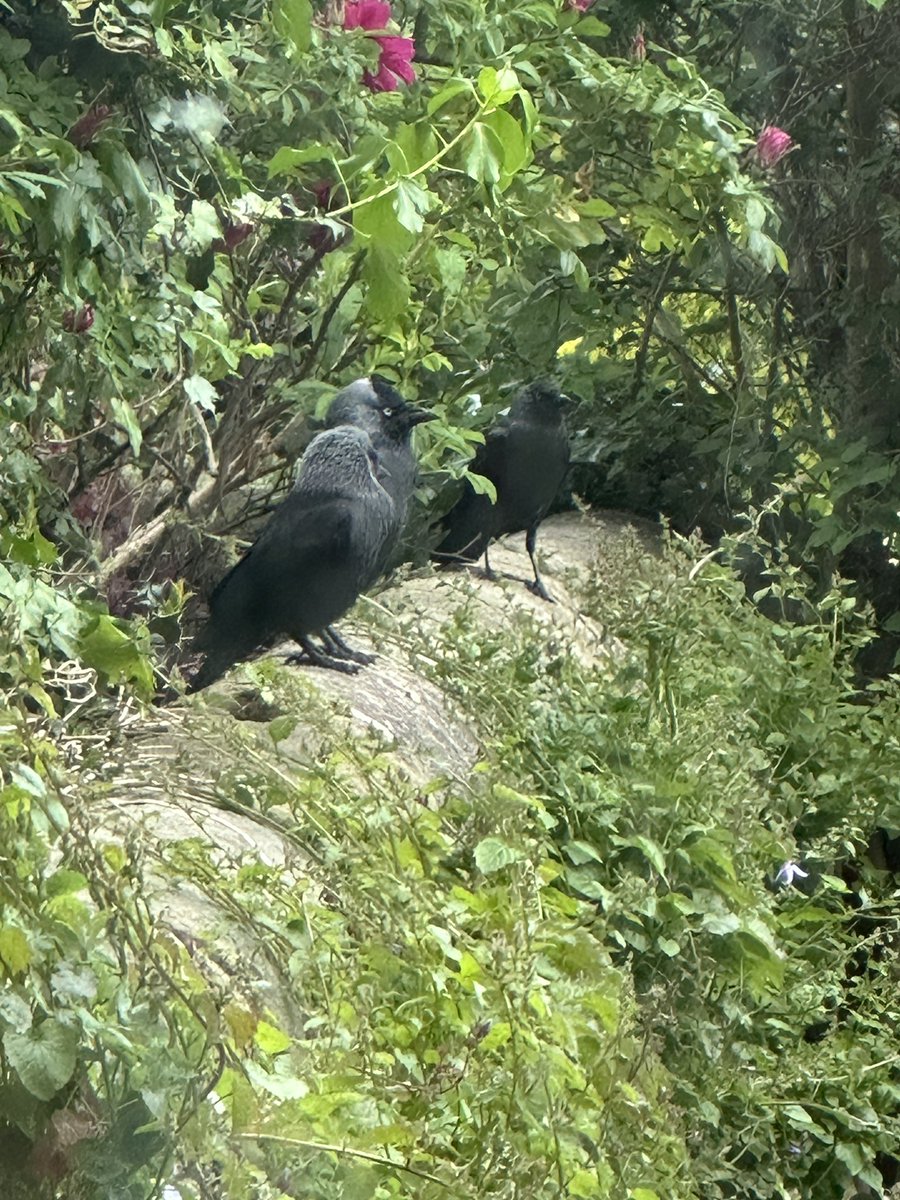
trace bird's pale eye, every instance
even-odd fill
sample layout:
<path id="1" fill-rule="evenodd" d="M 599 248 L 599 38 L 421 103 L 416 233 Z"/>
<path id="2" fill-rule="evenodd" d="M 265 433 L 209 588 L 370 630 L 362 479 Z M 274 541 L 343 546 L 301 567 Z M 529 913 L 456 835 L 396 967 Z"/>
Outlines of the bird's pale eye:
<path id="1" fill-rule="evenodd" d="M 391 407 L 387 407 L 382 409 L 383 415 L 387 418 L 391 418 L 394 414 L 395 410 Z"/>

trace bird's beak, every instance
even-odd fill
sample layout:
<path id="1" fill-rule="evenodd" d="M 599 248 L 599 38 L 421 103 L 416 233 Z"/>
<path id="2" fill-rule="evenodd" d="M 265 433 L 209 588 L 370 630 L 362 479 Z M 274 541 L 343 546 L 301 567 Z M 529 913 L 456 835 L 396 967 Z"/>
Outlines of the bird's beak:
<path id="1" fill-rule="evenodd" d="M 413 406 L 409 406 L 406 419 L 407 423 L 410 428 L 437 418 L 437 414 Z"/>

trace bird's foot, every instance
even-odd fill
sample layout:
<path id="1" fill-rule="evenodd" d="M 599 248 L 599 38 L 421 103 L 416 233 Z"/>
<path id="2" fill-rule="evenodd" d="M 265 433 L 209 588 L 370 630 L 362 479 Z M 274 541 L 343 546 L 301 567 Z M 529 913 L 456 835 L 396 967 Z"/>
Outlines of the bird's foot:
<path id="1" fill-rule="evenodd" d="M 301 652 L 287 656 L 286 665 L 310 665 L 338 671 L 345 674 L 354 675 L 359 672 L 360 666 L 356 663 L 340 659 L 326 653 L 304 638 L 298 640 L 302 648 Z"/>
<path id="2" fill-rule="evenodd" d="M 376 655 L 355 649 L 347 644 L 341 636 L 331 627 L 327 627 L 321 631 L 320 636 L 326 653 L 332 658 L 349 661 L 361 665 L 370 665 L 376 661 Z"/>
<path id="3" fill-rule="evenodd" d="M 525 582 L 526 588 L 536 596 L 545 601 L 551 603 L 556 603 L 544 585 L 542 580 L 538 577 L 533 580 Z"/>

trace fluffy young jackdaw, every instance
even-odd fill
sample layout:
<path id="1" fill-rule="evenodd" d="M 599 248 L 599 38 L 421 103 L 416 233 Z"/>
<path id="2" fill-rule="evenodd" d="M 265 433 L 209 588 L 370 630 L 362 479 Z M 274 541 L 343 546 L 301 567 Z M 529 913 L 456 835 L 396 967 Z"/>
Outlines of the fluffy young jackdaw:
<path id="1" fill-rule="evenodd" d="M 352 425 L 365 430 L 370 437 L 378 459 L 377 477 L 394 502 L 395 529 L 386 540 L 374 579 L 392 566 L 406 525 L 410 504 L 415 488 L 418 465 L 411 446 L 411 434 L 415 426 L 433 419 L 436 415 L 408 403 L 390 383 L 380 375 L 374 374 L 356 380 L 338 392 L 332 401 L 325 418 L 325 426 Z"/>
<path id="2" fill-rule="evenodd" d="M 342 616 L 375 577 L 376 566 L 395 524 L 394 503 L 377 478 L 378 460 L 368 436 L 363 430 L 342 426 L 317 434 L 302 457 L 294 489 L 274 513 L 251 548 L 214 589 L 209 602 L 209 618 L 197 642 L 206 657 L 187 690 L 194 693 L 215 681 L 231 666 L 279 634 L 288 635 L 300 644 L 308 661 L 354 674 L 358 667 L 322 652 L 309 641 L 309 635 L 323 630 Z"/>
<path id="3" fill-rule="evenodd" d="M 552 599 L 543 584 L 535 558 L 536 534 L 565 478 L 569 461 L 569 441 L 563 414 L 565 400 L 555 382 L 540 379 L 526 386 L 515 398 L 508 415 L 491 428 L 471 463 L 471 470 L 490 479 L 497 491 L 496 504 L 487 495 L 476 493 L 468 481 L 460 499 L 443 520 L 444 537 L 433 554 L 440 561 L 473 561 L 484 553 L 486 575 L 492 577 L 488 556 L 490 541 L 504 534 L 526 530 L 526 546 L 534 572 L 534 580 L 527 585 L 536 595 L 548 601 Z"/>

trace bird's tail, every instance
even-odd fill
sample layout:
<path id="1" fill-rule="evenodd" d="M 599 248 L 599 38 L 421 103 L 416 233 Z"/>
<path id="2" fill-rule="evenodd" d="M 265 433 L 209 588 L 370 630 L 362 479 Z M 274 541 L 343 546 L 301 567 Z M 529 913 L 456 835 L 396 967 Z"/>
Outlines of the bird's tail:
<path id="1" fill-rule="evenodd" d="M 221 677 L 233 662 L 231 656 L 220 652 L 219 654 L 209 653 L 187 686 L 186 694 L 192 694 L 204 689 Z"/>

